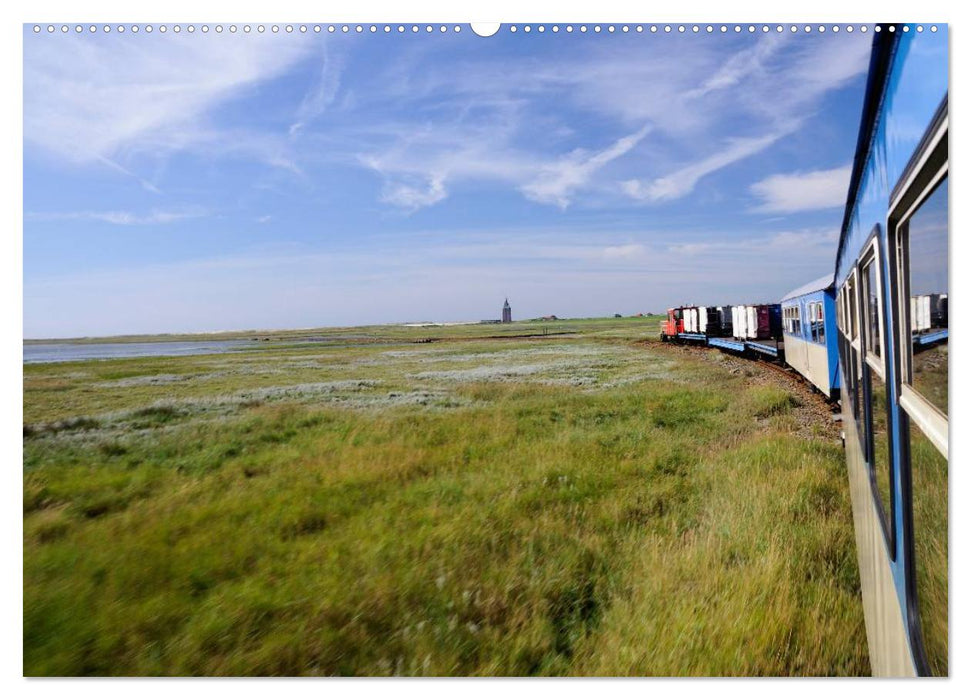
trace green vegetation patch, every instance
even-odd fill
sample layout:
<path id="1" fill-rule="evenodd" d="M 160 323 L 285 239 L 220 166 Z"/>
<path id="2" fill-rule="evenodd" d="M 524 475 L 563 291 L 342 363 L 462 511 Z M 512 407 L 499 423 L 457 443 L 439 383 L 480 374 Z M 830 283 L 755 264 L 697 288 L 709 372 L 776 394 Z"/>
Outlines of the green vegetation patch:
<path id="1" fill-rule="evenodd" d="M 210 357 L 138 359 L 25 368 L 24 500 L 24 672 L 28 675 L 712 675 L 864 674 L 869 672 L 842 455 L 837 444 L 799 438 L 785 421 L 753 421 L 753 416 L 785 414 L 788 399 L 708 362 L 633 343 L 640 335 L 619 324 L 595 326 L 572 341 L 462 340 L 317 350 L 303 346 Z M 105 384 L 157 373 L 197 380 Z M 493 371 L 504 363 L 543 368 L 518 375 Z M 553 380 L 590 371 L 594 382 L 581 386 Z M 68 388 L 54 392 L 41 387 L 56 375 Z M 326 384 L 332 391 L 277 390 Z M 225 402 L 220 397 L 245 395 L 260 400 Z M 398 402 L 393 394 L 429 400 Z"/>

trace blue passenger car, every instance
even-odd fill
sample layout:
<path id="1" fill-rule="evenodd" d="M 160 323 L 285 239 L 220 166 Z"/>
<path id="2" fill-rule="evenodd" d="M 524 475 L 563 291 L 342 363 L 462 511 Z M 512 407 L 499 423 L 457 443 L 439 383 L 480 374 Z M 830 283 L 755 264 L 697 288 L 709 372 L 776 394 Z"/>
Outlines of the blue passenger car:
<path id="1" fill-rule="evenodd" d="M 947 313 L 939 310 L 948 293 L 948 48 L 947 27 L 884 25 L 875 34 L 862 119 L 836 261 L 835 278 L 841 364 L 842 411 L 866 625 L 872 669 L 876 675 L 948 675 L 948 382 Z M 925 297 L 934 299 L 938 310 L 926 320 L 914 318 Z"/>
<path id="2" fill-rule="evenodd" d="M 835 285 L 831 274 L 792 291 L 783 298 L 781 304 L 786 363 L 801 374 L 820 391 L 832 400 L 839 397 L 839 361 L 836 326 Z"/>

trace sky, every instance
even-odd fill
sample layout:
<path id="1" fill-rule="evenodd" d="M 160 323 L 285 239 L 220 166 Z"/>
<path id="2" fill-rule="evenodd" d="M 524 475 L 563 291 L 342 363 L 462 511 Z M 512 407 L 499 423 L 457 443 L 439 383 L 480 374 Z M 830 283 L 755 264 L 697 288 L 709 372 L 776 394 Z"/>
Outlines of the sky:
<path id="1" fill-rule="evenodd" d="M 494 319 L 508 296 L 515 319 L 663 312 L 669 305 L 767 302 L 832 270 L 862 106 L 871 36 L 855 33 L 680 34 L 508 31 L 484 39 L 463 26 L 461 32 L 270 33 L 35 33 L 24 27 L 24 337 L 40 338 Z"/>

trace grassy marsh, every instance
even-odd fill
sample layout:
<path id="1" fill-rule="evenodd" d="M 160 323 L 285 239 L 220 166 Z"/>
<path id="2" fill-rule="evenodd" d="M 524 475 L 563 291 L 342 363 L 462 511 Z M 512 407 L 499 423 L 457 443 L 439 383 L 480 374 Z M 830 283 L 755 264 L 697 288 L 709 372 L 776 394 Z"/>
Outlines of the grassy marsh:
<path id="1" fill-rule="evenodd" d="M 852 675 L 869 673 L 849 502 L 839 442 L 824 430 L 808 439 L 796 411 L 807 397 L 702 354 L 684 354 L 643 339 L 656 336 L 656 323 L 639 318 L 576 323 L 570 337 L 474 338 L 467 326 L 433 330 L 437 341 L 423 344 L 429 329 L 369 330 L 371 341 L 275 344 L 236 354 L 24 365 L 24 672 L 28 675 L 330 675 Z"/>

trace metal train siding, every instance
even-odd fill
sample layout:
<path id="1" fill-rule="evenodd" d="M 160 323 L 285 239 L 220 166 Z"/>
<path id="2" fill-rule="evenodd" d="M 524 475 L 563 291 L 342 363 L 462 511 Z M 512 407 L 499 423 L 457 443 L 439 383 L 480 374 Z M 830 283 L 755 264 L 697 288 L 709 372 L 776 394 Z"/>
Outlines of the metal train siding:
<path id="1" fill-rule="evenodd" d="M 948 290 L 948 27 L 918 33 L 915 27 L 882 25 L 874 40 L 862 120 L 837 254 L 835 274 L 843 422 L 869 651 L 873 674 L 885 676 L 948 675 L 948 372 L 946 299 Z M 929 312 L 917 318 L 921 306 Z M 929 313 L 932 299 L 937 313 Z"/>

